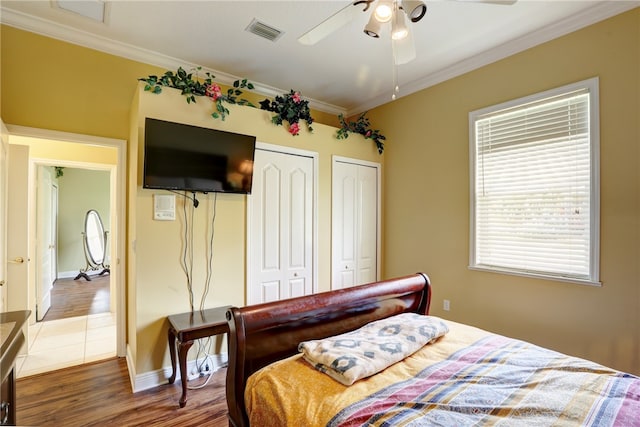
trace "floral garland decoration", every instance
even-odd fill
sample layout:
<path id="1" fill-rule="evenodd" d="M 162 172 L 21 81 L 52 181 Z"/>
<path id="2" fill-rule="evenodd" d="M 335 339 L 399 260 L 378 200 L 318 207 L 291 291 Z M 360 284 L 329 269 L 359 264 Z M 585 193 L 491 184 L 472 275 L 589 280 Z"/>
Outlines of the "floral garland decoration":
<path id="1" fill-rule="evenodd" d="M 306 122 L 308 131 L 313 132 L 312 124 L 314 120 L 310 114 L 309 101 L 302 99 L 299 92 L 292 90 L 283 96 L 276 96 L 273 101 L 266 99 L 260 102 L 261 109 L 276 113 L 272 118 L 272 122 L 277 125 L 282 125 L 286 120 L 289 124 L 288 132 L 294 136 L 299 135 L 300 127 L 299 123 L 302 119 Z"/>
<path id="2" fill-rule="evenodd" d="M 209 98 L 214 102 L 216 109 L 212 114 L 212 118 L 220 118 L 224 121 L 229 112 L 228 108 L 223 103 L 242 105 L 256 107 L 246 99 L 238 98 L 242 93 L 242 89 L 254 90 L 254 85 L 245 79 L 237 80 L 233 83 L 233 88 L 228 89 L 227 93 L 223 94 L 219 85 L 213 82 L 214 75 L 206 72 L 206 77 L 201 83 L 196 76 L 195 80 L 192 73 L 188 73 L 180 66 L 176 73 L 168 71 L 161 77 L 151 75 L 146 78 L 141 78 L 138 80 L 146 82 L 144 90 L 157 94 L 162 93 L 162 86 L 178 89 L 182 91 L 182 95 L 186 96 L 187 103 L 196 103 L 196 96 L 205 96 Z M 201 70 L 201 67 L 197 67 L 196 71 Z"/>
<path id="3" fill-rule="evenodd" d="M 382 154 L 384 149 L 384 145 L 383 141 L 387 138 L 381 134 L 379 130 L 370 129 L 370 124 L 369 119 L 365 116 L 367 112 L 361 114 L 355 122 L 347 122 L 341 113 L 338 117 L 341 127 L 337 132 L 336 139 L 346 139 L 349 135 L 350 132 L 363 135 L 365 139 L 372 139 L 376 144 L 379 154 Z"/>

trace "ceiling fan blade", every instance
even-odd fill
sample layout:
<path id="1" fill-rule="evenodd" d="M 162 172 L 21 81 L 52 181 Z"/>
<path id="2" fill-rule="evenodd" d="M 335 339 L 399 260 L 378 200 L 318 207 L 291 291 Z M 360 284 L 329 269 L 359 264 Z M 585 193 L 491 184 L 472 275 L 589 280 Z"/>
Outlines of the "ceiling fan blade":
<path id="1" fill-rule="evenodd" d="M 393 54 L 395 65 L 402 65 L 408 63 L 416 58 L 415 42 L 414 44 L 413 32 L 410 30 L 405 38 L 398 40 L 392 39 L 392 46 Z"/>
<path id="2" fill-rule="evenodd" d="M 298 41 L 302 44 L 307 45 L 311 45 L 315 44 L 335 31 L 352 21 L 353 19 L 361 10 L 352 3 L 349 3 L 348 5 L 337 12 L 298 38 Z"/>

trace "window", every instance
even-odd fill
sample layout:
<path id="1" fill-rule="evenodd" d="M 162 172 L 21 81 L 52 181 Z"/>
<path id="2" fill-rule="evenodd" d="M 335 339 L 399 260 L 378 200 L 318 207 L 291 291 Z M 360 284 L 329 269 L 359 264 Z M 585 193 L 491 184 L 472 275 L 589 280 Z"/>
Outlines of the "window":
<path id="1" fill-rule="evenodd" d="M 470 268 L 599 285 L 599 171 L 598 78 L 588 80 L 521 99 L 470 112 L 471 220 Z"/>

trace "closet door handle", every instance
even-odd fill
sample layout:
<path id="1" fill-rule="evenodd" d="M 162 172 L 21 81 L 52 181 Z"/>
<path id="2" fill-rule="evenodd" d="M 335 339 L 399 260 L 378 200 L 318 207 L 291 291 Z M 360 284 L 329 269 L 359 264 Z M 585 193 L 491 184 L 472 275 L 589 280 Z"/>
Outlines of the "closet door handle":
<path id="1" fill-rule="evenodd" d="M 21 257 L 17 257 L 12 260 L 8 260 L 9 263 L 20 264 L 24 263 L 25 259 Z"/>

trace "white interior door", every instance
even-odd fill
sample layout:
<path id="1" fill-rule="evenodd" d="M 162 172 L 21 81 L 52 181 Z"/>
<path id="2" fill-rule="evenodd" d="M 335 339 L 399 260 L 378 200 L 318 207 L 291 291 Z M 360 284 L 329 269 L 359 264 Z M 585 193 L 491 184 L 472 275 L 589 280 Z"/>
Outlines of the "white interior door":
<path id="1" fill-rule="evenodd" d="M 315 163 L 314 158 L 308 156 L 281 152 L 267 149 L 257 149 L 255 155 L 252 193 L 249 197 L 248 210 L 248 234 L 249 246 L 248 289 L 247 294 L 248 304 L 255 304 L 311 294 L 314 290 L 314 223 L 315 219 L 314 208 Z"/>
<path id="2" fill-rule="evenodd" d="M 7 261 L 6 249 L 7 245 L 6 221 L 7 217 L 7 204 L 8 160 L 8 132 L 2 120 L 0 120 L 0 312 L 7 311 L 6 307 L 7 291 L 6 281 Z"/>
<path id="3" fill-rule="evenodd" d="M 51 188 L 51 205 L 52 209 L 50 219 L 51 242 L 50 253 L 50 274 L 53 282 L 53 284 L 58 277 L 57 258 L 58 244 L 58 187 L 55 182 L 54 182 Z"/>
<path id="4" fill-rule="evenodd" d="M 39 166 L 37 178 L 38 182 L 37 189 L 37 220 L 36 229 L 37 249 L 36 290 L 36 303 L 35 312 L 37 321 L 42 320 L 49 309 L 51 305 L 51 291 L 53 287 L 53 282 L 55 279 L 52 274 L 53 268 L 52 251 L 55 250 L 55 242 L 53 238 L 55 231 L 52 226 L 53 211 L 54 205 L 52 201 L 53 194 L 53 181 L 51 167 Z"/>
<path id="5" fill-rule="evenodd" d="M 7 311 L 24 310 L 29 309 L 29 245 L 29 229 L 28 225 L 29 219 L 29 147 L 24 145 L 9 144 L 8 178 L 7 203 L 8 208 L 7 213 L 7 277 L 5 285 L 7 289 Z"/>
<path id="6" fill-rule="evenodd" d="M 344 288 L 379 280 L 380 226 L 380 165 L 356 160 L 334 157 L 332 176 L 332 289 Z"/>

